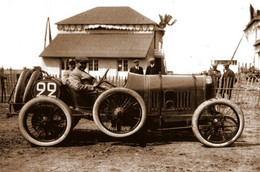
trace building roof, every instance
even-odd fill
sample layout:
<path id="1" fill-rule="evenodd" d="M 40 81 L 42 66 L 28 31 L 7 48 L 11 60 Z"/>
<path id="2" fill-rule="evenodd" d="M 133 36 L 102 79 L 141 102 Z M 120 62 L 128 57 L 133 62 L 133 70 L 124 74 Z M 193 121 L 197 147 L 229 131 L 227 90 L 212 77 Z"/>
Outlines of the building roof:
<path id="1" fill-rule="evenodd" d="M 55 24 L 61 25 L 59 24 L 157 24 L 157 23 L 146 17 L 133 9 L 129 7 L 97 7 L 92 9 L 76 15 L 61 21 Z"/>
<path id="2" fill-rule="evenodd" d="M 250 21 L 247 25 L 245 29 L 243 30 L 246 31 L 247 31 L 247 28 L 248 30 L 250 26 L 254 23 L 260 21 L 260 16 L 256 16 L 258 17 L 255 17 L 251 20 Z"/>
<path id="3" fill-rule="evenodd" d="M 153 34 L 58 34 L 54 40 L 44 50 L 40 55 L 40 57 L 70 57 L 83 56 L 101 58 L 145 58 L 151 45 L 153 38 Z"/>

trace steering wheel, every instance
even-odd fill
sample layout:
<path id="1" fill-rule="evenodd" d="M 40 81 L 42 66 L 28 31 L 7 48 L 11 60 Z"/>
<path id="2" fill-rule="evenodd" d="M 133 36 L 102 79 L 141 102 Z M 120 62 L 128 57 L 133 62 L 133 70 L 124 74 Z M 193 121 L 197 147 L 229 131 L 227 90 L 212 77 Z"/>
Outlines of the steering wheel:
<path id="1" fill-rule="evenodd" d="M 96 85 L 95 87 L 99 87 L 103 82 L 106 82 L 106 76 L 109 70 L 108 68 L 102 77 Z"/>

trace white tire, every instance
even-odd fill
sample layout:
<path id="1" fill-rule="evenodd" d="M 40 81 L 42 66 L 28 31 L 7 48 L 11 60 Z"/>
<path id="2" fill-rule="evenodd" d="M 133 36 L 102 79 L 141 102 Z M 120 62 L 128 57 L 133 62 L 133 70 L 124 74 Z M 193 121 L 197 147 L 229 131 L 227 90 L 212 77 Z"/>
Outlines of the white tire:
<path id="1" fill-rule="evenodd" d="M 93 109 L 93 117 L 96 124 L 99 129 L 106 134 L 112 137 L 121 138 L 130 136 L 136 133 L 141 130 L 145 123 L 146 119 L 146 107 L 144 102 L 142 98 L 139 94 L 132 90 L 125 88 L 113 88 L 102 93 L 95 102 Z"/>
<path id="2" fill-rule="evenodd" d="M 34 98 L 29 101 L 24 105 L 19 114 L 18 119 L 18 125 L 21 133 L 24 138 L 29 142 L 34 145 L 41 146 L 53 146 L 58 144 L 64 141 L 68 135 L 71 130 L 72 120 L 71 111 L 65 103 L 58 99 L 47 97 L 37 97 L 39 98 Z"/>
<path id="3" fill-rule="evenodd" d="M 199 106 L 195 111 L 192 118 L 192 129 L 194 134 L 198 140 L 206 146 L 213 147 L 223 147 L 228 146 L 232 144 L 239 138 L 242 133 L 244 126 L 244 118 L 243 113 L 239 106 L 233 102 L 229 100 L 225 99 L 213 99 L 206 101 Z"/>

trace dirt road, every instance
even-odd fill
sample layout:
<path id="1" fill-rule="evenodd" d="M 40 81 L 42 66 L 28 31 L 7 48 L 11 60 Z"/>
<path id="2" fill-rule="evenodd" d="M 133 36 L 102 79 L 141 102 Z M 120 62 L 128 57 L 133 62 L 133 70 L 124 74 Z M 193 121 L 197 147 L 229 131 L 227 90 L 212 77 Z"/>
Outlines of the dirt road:
<path id="1" fill-rule="evenodd" d="M 205 147 L 195 139 L 190 130 L 188 131 L 176 131 L 169 133 L 150 133 L 148 142 L 146 147 L 142 147 L 132 139 L 114 139 L 107 136 L 102 133 L 97 129 L 92 121 L 82 120 L 70 135 L 70 141 L 64 147 L 33 147 L 21 136 L 17 126 L 17 115 L 6 119 L 6 105 L 1 103 L 0 118 L 0 172 L 19 171 L 77 171 L 114 171 L 112 172 L 122 171 L 187 171 L 260 171 L 260 115 L 259 110 L 244 111 L 246 118 L 246 122 L 245 129 L 242 136 L 233 146 L 224 148 L 209 148 Z"/>

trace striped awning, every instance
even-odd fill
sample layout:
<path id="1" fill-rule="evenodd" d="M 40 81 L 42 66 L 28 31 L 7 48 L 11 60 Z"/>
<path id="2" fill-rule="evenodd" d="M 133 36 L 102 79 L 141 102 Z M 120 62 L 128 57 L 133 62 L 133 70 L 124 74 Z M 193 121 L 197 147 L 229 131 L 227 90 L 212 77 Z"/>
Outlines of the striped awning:
<path id="1" fill-rule="evenodd" d="M 147 33 L 145 34 L 58 34 L 54 40 L 48 45 L 40 55 L 40 57 L 73 57 L 80 56 L 110 58 L 145 58 L 151 45 L 153 38 L 153 34 Z"/>

